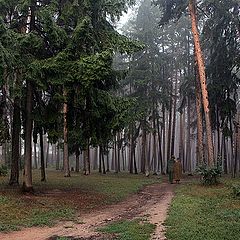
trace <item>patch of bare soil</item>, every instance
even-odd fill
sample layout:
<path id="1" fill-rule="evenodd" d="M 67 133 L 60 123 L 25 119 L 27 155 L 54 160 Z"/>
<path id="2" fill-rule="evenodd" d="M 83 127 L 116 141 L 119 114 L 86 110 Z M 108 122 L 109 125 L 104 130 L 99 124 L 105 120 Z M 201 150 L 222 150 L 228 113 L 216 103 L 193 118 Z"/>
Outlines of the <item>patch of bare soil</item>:
<path id="1" fill-rule="evenodd" d="M 131 196 L 129 198 L 122 202 L 93 211 L 89 213 L 83 214 L 77 217 L 77 221 L 71 222 L 61 222 L 53 227 L 48 227 L 40 228 L 36 227 L 24 229 L 20 231 L 8 233 L 0 233 L 0 240 L 55 240 L 59 237 L 68 237 L 73 240 L 109 240 L 117 238 L 113 235 L 107 235 L 97 232 L 97 228 L 115 221 L 125 219 L 131 220 L 137 218 L 142 218 L 147 219 L 152 223 L 156 225 L 156 230 L 150 239 L 155 240 L 165 240 L 163 223 L 166 218 L 168 208 L 173 196 L 173 191 L 175 184 L 162 183 L 148 186 L 138 193 Z"/>

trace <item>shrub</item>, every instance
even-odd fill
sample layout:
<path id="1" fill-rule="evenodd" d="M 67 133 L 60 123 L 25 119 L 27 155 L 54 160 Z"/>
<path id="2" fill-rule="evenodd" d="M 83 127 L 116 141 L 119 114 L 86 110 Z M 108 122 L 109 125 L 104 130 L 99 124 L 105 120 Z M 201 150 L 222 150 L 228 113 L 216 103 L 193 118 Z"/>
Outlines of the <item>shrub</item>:
<path id="1" fill-rule="evenodd" d="M 218 165 L 213 167 L 209 167 L 205 165 L 198 167 L 197 172 L 202 176 L 202 180 L 203 184 L 208 185 L 213 185 L 218 183 L 218 179 L 221 175 L 222 171 L 220 166 Z"/>
<path id="2" fill-rule="evenodd" d="M 234 197 L 240 197 L 240 184 L 234 184 L 233 186 L 232 184 L 232 189 Z"/>
<path id="3" fill-rule="evenodd" d="M 1 167 L 0 165 L 0 176 L 6 176 L 8 172 L 8 170 L 7 166 L 2 165 Z"/>

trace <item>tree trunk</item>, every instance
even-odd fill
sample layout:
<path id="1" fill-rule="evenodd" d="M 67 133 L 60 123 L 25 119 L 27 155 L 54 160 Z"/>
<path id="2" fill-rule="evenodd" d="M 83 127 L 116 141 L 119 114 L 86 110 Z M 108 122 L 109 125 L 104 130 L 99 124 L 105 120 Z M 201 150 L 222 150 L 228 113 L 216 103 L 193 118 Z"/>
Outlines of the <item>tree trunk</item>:
<path id="1" fill-rule="evenodd" d="M 46 177 L 45 166 L 44 155 L 44 151 L 43 136 L 43 130 L 41 127 L 40 134 L 40 144 L 41 160 L 41 181 L 47 182 L 46 181 Z"/>
<path id="2" fill-rule="evenodd" d="M 210 118 L 209 107 L 208 94 L 206 80 L 205 68 L 203 56 L 200 44 L 200 39 L 198 30 L 197 25 L 196 11 L 195 10 L 196 4 L 195 0 L 189 0 L 189 10 L 191 18 L 192 30 L 194 42 L 195 50 L 196 57 L 199 74 L 201 86 L 203 105 L 205 117 L 206 125 L 207 144 L 208 156 L 208 164 L 211 168 L 214 164 L 214 158 L 213 149 L 212 134 Z"/>
<path id="3" fill-rule="evenodd" d="M 202 110 L 201 97 L 201 92 L 199 77 L 198 71 L 196 71 L 195 87 L 196 97 L 196 104 L 197 122 L 197 165 L 201 165 L 204 163 L 204 159 L 203 140 L 203 128 L 202 124 L 203 122 L 202 117 L 202 113 L 201 108 Z"/>
<path id="4" fill-rule="evenodd" d="M 25 140 L 25 144 L 24 151 L 25 149 L 24 156 L 24 162 L 23 181 L 23 187 L 22 187 L 24 192 L 33 192 L 32 179 L 32 136 L 33 122 L 31 112 L 32 114 L 33 98 L 33 88 L 32 84 L 29 80 L 26 82 L 27 86 L 26 107 L 26 112 L 25 131 L 25 136 L 24 134 Z"/>
<path id="5" fill-rule="evenodd" d="M 168 132 L 167 147 L 167 159 L 169 160 L 171 156 L 170 157 L 171 151 L 171 135 L 172 119 L 172 96 L 171 97 L 169 109 L 169 117 Z M 172 87 L 170 88 L 172 89 Z M 171 92 L 172 95 L 172 91 Z"/>
<path id="6" fill-rule="evenodd" d="M 21 127 L 20 108 L 20 99 L 19 97 L 15 97 L 14 99 L 13 108 L 13 115 L 12 134 L 12 151 L 11 170 L 11 174 L 9 184 L 12 185 L 19 185 L 19 170 L 20 150 L 20 139 Z"/>
<path id="7" fill-rule="evenodd" d="M 89 152 L 90 154 L 89 144 L 87 144 L 87 148 L 88 149 L 84 150 L 84 157 L 85 167 L 85 171 L 84 175 L 89 175 L 90 173 L 90 165 Z"/>
<path id="8" fill-rule="evenodd" d="M 179 144 L 179 157 L 183 164 L 184 160 L 184 146 L 183 133 L 184 129 L 183 122 L 183 113 L 181 110 L 180 115 L 180 129 Z"/>
<path id="9" fill-rule="evenodd" d="M 175 135 L 176 121 L 177 105 L 177 98 L 178 82 L 177 84 L 178 78 L 176 73 L 175 92 L 174 90 L 175 97 L 174 95 L 173 110 L 173 120 L 172 131 L 171 138 L 172 136 L 171 147 L 171 155 L 175 155 Z"/>
<path id="10" fill-rule="evenodd" d="M 76 157 L 76 164 L 75 171 L 78 173 L 80 169 L 79 168 L 80 164 L 79 166 L 80 162 L 80 157 L 79 159 L 80 155 L 80 152 L 78 148 L 75 153 Z"/>
<path id="11" fill-rule="evenodd" d="M 59 141 L 57 145 L 57 150 L 56 163 L 56 170 L 59 170 L 60 168 L 60 150 Z"/>
<path id="12" fill-rule="evenodd" d="M 191 172 L 191 103 L 189 95 L 187 98 L 187 134 L 186 151 L 186 167 L 187 171 Z"/>
<path id="13" fill-rule="evenodd" d="M 68 109 L 67 102 L 67 94 L 66 89 L 64 89 L 63 94 L 64 98 L 63 111 L 64 125 L 63 129 L 64 143 L 64 156 L 63 160 L 64 170 L 64 177 L 70 177 L 70 168 L 69 163 L 68 146 L 68 135 L 67 118 L 67 113 Z"/>
<path id="14" fill-rule="evenodd" d="M 34 168 L 37 169 L 38 167 L 38 162 L 37 149 L 37 143 L 34 143 Z"/>
<path id="15" fill-rule="evenodd" d="M 141 162 L 141 166 L 142 164 L 141 169 L 142 173 L 144 173 L 148 175 L 149 175 L 149 166 L 146 155 L 147 138 L 146 133 L 145 118 L 144 121 L 142 123 L 142 145 Z"/>
<path id="16" fill-rule="evenodd" d="M 106 174 L 105 166 L 104 157 L 104 151 L 102 151 L 102 164 L 103 174 Z"/>
<path id="17" fill-rule="evenodd" d="M 162 173 L 166 174 L 166 110 L 164 105 L 162 106 L 163 118 L 163 125 L 162 129 L 163 133 L 163 148 L 162 146 L 163 150 L 163 158 Z"/>

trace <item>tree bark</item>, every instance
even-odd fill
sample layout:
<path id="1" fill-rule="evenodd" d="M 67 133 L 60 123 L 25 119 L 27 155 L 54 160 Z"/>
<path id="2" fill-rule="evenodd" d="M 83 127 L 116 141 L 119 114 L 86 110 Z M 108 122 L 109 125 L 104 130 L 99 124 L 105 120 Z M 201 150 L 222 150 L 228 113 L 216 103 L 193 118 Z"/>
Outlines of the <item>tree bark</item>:
<path id="1" fill-rule="evenodd" d="M 67 99 L 67 93 L 65 88 L 63 91 L 64 100 L 63 109 L 64 127 L 63 127 L 64 145 L 64 157 L 63 161 L 64 169 L 64 177 L 70 177 L 70 168 L 69 163 L 68 146 L 68 135 L 67 118 L 67 113 L 68 109 L 67 102 L 66 97 Z"/>
<path id="2" fill-rule="evenodd" d="M 171 155 L 174 155 L 175 151 L 175 135 L 176 121 L 177 105 L 177 96 L 178 84 L 177 73 L 176 76 L 175 88 L 174 95 L 175 93 L 173 104 L 173 118 L 172 131 L 171 138 L 172 136 L 171 147 Z"/>
<path id="3" fill-rule="evenodd" d="M 204 163 L 204 159 L 203 140 L 203 127 L 202 123 L 203 123 L 202 117 L 202 113 L 201 108 L 202 110 L 201 93 L 201 89 L 200 84 L 198 71 L 196 71 L 195 87 L 196 97 L 196 104 L 197 122 L 197 165 L 201 165 Z"/>
<path id="4" fill-rule="evenodd" d="M 189 0 L 189 10 L 191 18 L 192 30 L 194 42 L 195 50 L 196 57 L 199 74 L 201 87 L 203 104 L 204 111 L 206 124 L 207 145 L 208 155 L 208 164 L 211 168 L 214 164 L 213 143 L 212 138 L 212 134 L 210 118 L 209 107 L 208 93 L 206 81 L 205 67 L 204 62 L 203 56 L 200 43 L 200 39 L 198 30 L 197 25 L 196 11 L 195 10 L 196 4 L 195 0 Z"/>
<path id="5" fill-rule="evenodd" d="M 9 184 L 12 185 L 19 185 L 19 170 L 20 150 L 20 139 L 21 127 L 20 108 L 20 98 L 16 96 L 14 99 L 13 108 L 13 115 L 12 134 L 12 151 L 11 170 L 11 174 Z"/>
<path id="6" fill-rule="evenodd" d="M 24 192 L 33 192 L 32 177 L 32 136 L 33 122 L 31 112 L 32 114 L 33 100 L 33 89 L 32 84 L 28 79 L 26 83 L 27 84 L 27 88 L 26 105 L 26 113 L 25 132 L 25 136 L 24 134 L 25 139 L 24 156 L 25 161 L 24 162 L 23 181 L 23 186 L 22 188 Z"/>
<path id="7" fill-rule="evenodd" d="M 40 134 L 40 144 L 41 160 L 41 181 L 47 182 L 46 181 L 46 177 L 45 166 L 44 155 L 44 151 L 43 136 L 43 130 L 41 127 Z"/>
<path id="8" fill-rule="evenodd" d="M 80 163 L 80 152 L 78 148 L 75 152 L 76 158 L 76 164 L 75 171 L 78 173 L 80 169 L 80 166 L 79 168 L 80 165 L 79 166 Z"/>

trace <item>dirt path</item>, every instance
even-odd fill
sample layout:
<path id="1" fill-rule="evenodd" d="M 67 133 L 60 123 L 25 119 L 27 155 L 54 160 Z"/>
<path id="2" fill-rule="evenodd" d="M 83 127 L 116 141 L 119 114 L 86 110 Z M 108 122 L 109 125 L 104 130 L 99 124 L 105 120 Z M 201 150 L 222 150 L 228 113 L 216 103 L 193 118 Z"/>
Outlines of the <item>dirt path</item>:
<path id="1" fill-rule="evenodd" d="M 145 187 L 142 191 L 117 204 L 109 206 L 104 209 L 92 212 L 88 214 L 78 216 L 77 221 L 75 222 L 61 222 L 57 225 L 53 227 L 36 228 L 36 227 L 23 229 L 23 230 L 6 234 L 2 233 L 0 235 L 0 240 L 54 240 L 61 236 L 71 237 L 71 239 L 94 240 L 109 240 L 113 238 L 113 236 L 107 236 L 100 233 L 96 232 L 96 228 L 106 224 L 117 220 L 126 219 L 130 220 L 143 217 L 148 219 L 151 223 L 156 224 L 156 230 L 151 239 L 154 240 L 164 240 L 164 226 L 161 224 L 165 221 L 167 214 L 167 210 L 173 196 L 173 190 L 175 186 L 167 183 L 162 183 Z"/>

